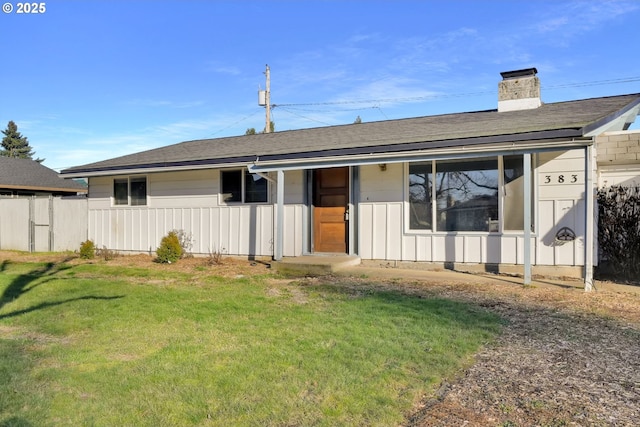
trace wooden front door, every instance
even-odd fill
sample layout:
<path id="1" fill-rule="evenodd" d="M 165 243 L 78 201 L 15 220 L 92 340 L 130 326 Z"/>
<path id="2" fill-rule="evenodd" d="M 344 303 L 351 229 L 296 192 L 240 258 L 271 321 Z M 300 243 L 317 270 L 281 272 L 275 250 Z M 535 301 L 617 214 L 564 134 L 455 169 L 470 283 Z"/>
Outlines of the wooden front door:
<path id="1" fill-rule="evenodd" d="M 349 167 L 319 169 L 314 171 L 313 181 L 314 183 L 313 204 L 314 239 L 314 252 L 347 253 L 348 230 L 347 211 L 349 203 Z"/>

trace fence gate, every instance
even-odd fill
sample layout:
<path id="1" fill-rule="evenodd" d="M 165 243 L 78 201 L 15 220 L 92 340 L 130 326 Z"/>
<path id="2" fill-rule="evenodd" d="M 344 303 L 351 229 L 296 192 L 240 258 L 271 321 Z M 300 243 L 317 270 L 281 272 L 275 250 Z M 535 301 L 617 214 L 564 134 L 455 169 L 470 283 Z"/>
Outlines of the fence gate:
<path id="1" fill-rule="evenodd" d="M 35 198 L 30 200 L 30 225 L 29 252 L 40 252 L 53 251 L 53 206 L 52 199 L 48 198 Z"/>
<path id="2" fill-rule="evenodd" d="M 28 197 L 30 198 L 0 198 L 0 249 L 39 252 L 74 250 L 78 249 L 81 242 L 87 239 L 88 229 L 87 199 L 67 199 L 50 197 L 46 198 Z"/>

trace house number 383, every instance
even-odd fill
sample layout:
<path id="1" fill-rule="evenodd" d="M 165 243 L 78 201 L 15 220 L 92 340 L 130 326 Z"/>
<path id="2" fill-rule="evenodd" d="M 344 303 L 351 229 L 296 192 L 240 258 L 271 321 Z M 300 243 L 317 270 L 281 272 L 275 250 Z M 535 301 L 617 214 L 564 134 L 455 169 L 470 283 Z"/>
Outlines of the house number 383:
<path id="1" fill-rule="evenodd" d="M 544 183 L 547 184 L 555 183 L 562 184 L 569 183 L 573 184 L 578 182 L 578 174 L 561 174 L 557 175 L 544 175 Z"/>

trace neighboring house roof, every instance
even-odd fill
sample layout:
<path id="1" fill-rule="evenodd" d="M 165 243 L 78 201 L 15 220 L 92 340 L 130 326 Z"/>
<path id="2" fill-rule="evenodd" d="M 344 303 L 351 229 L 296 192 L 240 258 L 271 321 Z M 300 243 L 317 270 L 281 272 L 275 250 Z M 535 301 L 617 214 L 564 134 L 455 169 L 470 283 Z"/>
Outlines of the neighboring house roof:
<path id="1" fill-rule="evenodd" d="M 104 174 L 110 171 L 114 173 L 132 170 L 230 164 L 235 163 L 290 161 L 305 159 L 433 149 L 499 143 L 517 143 L 521 141 L 580 138 L 632 111 L 636 116 L 640 103 L 640 94 L 626 95 L 544 104 L 538 108 L 518 111 L 502 112 L 495 110 L 450 114 L 276 132 L 272 133 L 190 141 L 63 170 L 61 174 L 75 176 Z"/>
<path id="2" fill-rule="evenodd" d="M 33 160 L 0 156 L 0 189 L 22 190 L 43 192 L 75 194 L 79 192 L 87 192 L 87 187 L 72 180 L 60 178 L 56 172 L 48 168 Z"/>

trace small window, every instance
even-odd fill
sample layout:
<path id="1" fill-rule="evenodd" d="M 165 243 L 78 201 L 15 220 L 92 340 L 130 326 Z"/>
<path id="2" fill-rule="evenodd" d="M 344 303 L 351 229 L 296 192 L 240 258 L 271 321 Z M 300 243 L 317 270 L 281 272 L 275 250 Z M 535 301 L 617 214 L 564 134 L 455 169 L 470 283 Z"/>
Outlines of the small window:
<path id="1" fill-rule="evenodd" d="M 409 194 L 410 222 L 410 228 L 416 230 L 432 230 L 432 165 L 430 161 L 429 163 L 418 163 L 410 164 L 409 169 Z"/>
<path id="2" fill-rule="evenodd" d="M 242 171 L 238 170 L 232 171 L 224 171 L 221 173 L 222 181 L 222 195 L 223 201 L 227 203 L 234 202 L 242 202 Z"/>
<path id="3" fill-rule="evenodd" d="M 503 218 L 504 230 L 515 230 L 519 231 L 524 229 L 524 172 L 523 155 L 515 155 L 511 156 L 504 156 L 503 160 L 504 164 L 504 213 Z M 534 218 L 534 207 L 532 202 L 531 211 L 531 218 Z M 531 194 L 533 194 L 533 180 L 531 180 Z"/>
<path id="4" fill-rule="evenodd" d="M 114 188 L 113 192 L 114 196 L 114 205 L 120 205 L 143 206 L 147 204 L 147 177 L 135 177 L 133 178 L 122 178 L 114 179 Z"/>
<path id="5" fill-rule="evenodd" d="M 147 187 L 146 177 L 131 178 L 130 183 L 131 205 L 134 206 L 146 205 Z"/>
<path id="6" fill-rule="evenodd" d="M 247 170 L 243 171 L 241 170 L 221 171 L 221 178 L 222 200 L 226 203 L 242 202 L 247 203 L 264 203 L 268 201 L 268 184 L 266 179 L 256 174 L 252 174 Z"/>
<path id="7" fill-rule="evenodd" d="M 114 179 L 114 205 L 128 205 L 128 179 Z"/>

